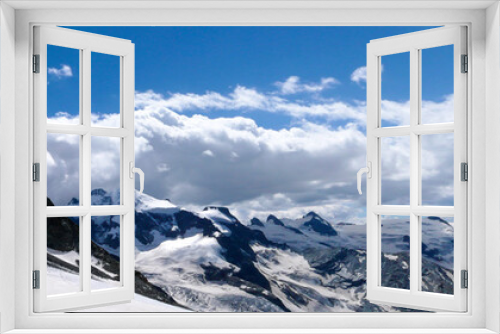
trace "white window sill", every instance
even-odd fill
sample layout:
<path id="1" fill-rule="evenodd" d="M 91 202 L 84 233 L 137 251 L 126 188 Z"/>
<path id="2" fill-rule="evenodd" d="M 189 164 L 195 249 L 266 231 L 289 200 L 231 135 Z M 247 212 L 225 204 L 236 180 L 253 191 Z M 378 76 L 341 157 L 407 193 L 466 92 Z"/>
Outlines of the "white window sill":
<path id="1" fill-rule="evenodd" d="M 5 334 L 359 334 L 406 334 L 476 334 L 496 333 L 486 329 L 313 329 L 309 330 L 305 329 L 210 329 L 170 329 L 166 330 L 154 329 L 132 329 L 128 330 L 118 329 L 114 330 L 84 329 L 57 329 L 53 330 L 47 329 L 19 329 L 6 332 Z"/>

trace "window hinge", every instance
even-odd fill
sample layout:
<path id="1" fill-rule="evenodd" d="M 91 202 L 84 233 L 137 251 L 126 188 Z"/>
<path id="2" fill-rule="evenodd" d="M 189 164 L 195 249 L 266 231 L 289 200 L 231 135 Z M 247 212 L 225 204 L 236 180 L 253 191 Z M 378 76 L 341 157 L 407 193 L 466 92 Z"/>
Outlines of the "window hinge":
<path id="1" fill-rule="evenodd" d="M 466 163 L 461 163 L 461 181 L 468 181 L 468 164 Z"/>
<path id="2" fill-rule="evenodd" d="M 468 73 L 468 55 L 462 54 L 461 57 L 461 73 Z"/>
<path id="3" fill-rule="evenodd" d="M 33 175 L 33 181 L 35 182 L 39 182 L 40 180 L 40 164 L 38 163 L 34 163 L 33 166 L 33 171 L 32 169 Z"/>
<path id="4" fill-rule="evenodd" d="M 33 273 L 32 281 L 32 285 L 33 289 L 40 289 L 40 271 L 38 270 L 34 270 Z"/>
<path id="5" fill-rule="evenodd" d="M 33 57 L 33 73 L 39 73 L 40 71 L 40 55 L 36 54 L 34 54 Z"/>
<path id="6" fill-rule="evenodd" d="M 468 287 L 468 271 L 466 270 L 462 270 L 461 273 L 461 288 L 463 289 L 467 289 Z"/>

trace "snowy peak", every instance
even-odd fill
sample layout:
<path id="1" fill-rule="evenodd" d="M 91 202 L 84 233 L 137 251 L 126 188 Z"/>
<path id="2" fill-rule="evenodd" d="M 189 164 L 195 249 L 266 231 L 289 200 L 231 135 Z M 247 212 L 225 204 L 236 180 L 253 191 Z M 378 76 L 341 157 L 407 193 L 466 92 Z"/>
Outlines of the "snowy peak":
<path id="1" fill-rule="evenodd" d="M 91 204 L 94 205 L 119 205 L 120 201 L 120 194 L 119 190 L 108 192 L 102 188 L 98 188 L 91 191 Z"/>
<path id="2" fill-rule="evenodd" d="M 98 188 L 91 191 L 91 193 L 92 196 L 103 196 L 107 195 L 107 193 L 104 189 L 100 188 Z"/>
<path id="3" fill-rule="evenodd" d="M 135 208 L 136 212 L 148 212 L 155 213 L 172 214 L 180 211 L 180 208 L 172 203 L 168 199 L 164 200 L 160 200 L 153 197 L 149 195 L 142 193 L 142 194 L 136 191 L 135 196 Z"/>
<path id="4" fill-rule="evenodd" d="M 366 271 L 366 225 L 332 224 L 313 211 L 297 219 L 269 215 L 266 221 L 253 218 L 248 226 L 243 224 L 225 207 L 209 206 L 199 213 L 179 208 L 168 200 L 159 200 L 148 195 L 136 193 L 135 231 L 136 261 L 136 292 L 171 305 L 183 304 L 195 311 L 234 312 L 264 312 L 305 311 L 309 312 L 392 311 L 396 309 L 375 305 L 365 299 Z M 442 263 L 453 263 L 453 223 L 436 217 L 423 220 L 426 233 L 422 239 L 423 267 L 422 287 L 425 291 L 446 292 L 453 291 L 453 271 Z M 119 242 L 119 217 L 99 216 L 92 218 L 92 275 L 97 279 L 116 280 L 119 276 Z M 48 260 L 51 267 L 77 272 L 75 256 L 78 245 L 78 222 L 67 218 L 50 218 L 47 223 L 48 234 L 47 245 L 50 250 Z M 409 284 L 408 252 L 409 240 L 404 228 L 394 228 L 408 223 L 396 221 L 400 224 L 387 224 L 393 248 L 384 252 L 381 267 L 389 274 L 384 276 L 384 286 L 407 288 Z M 119 203 L 119 193 L 97 189 L 92 192 L 92 203 Z M 62 255 L 66 259 L 72 263 L 62 263 Z M 48 206 L 54 204 L 47 198 Z"/>
<path id="5" fill-rule="evenodd" d="M 313 211 L 310 211 L 310 212 L 303 216 L 303 218 L 312 218 L 316 217 L 317 218 L 322 219 L 318 214 Z"/>
<path id="6" fill-rule="evenodd" d="M 259 219 L 254 217 L 250 221 L 250 225 L 253 226 L 257 226 L 264 227 L 264 223 Z"/>
<path id="7" fill-rule="evenodd" d="M 275 216 L 273 215 L 269 215 L 267 218 L 266 222 L 269 223 L 280 226 L 285 226 L 285 224 L 279 219 Z"/>
<path id="8" fill-rule="evenodd" d="M 211 206 L 206 206 L 201 213 L 202 216 L 206 218 L 210 219 L 216 222 L 230 223 L 239 222 L 237 218 L 233 215 L 231 213 L 227 207 Z"/>
<path id="9" fill-rule="evenodd" d="M 431 216 L 427 217 L 427 218 L 432 221 L 437 221 L 442 223 L 448 226 L 451 226 L 450 223 L 443 219 L 439 217 L 434 216 Z"/>
<path id="10" fill-rule="evenodd" d="M 338 235 L 337 231 L 333 228 L 329 222 L 321 217 L 317 214 L 313 212 L 310 212 L 302 218 L 307 219 L 302 226 L 309 230 L 311 230 L 322 235 L 330 236 L 334 236 Z"/>

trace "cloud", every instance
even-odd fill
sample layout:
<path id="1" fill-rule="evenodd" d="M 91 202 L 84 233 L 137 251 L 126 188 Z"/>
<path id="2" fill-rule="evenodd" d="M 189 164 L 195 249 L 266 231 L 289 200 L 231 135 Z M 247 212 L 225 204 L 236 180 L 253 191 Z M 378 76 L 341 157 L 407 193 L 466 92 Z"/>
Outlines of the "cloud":
<path id="1" fill-rule="evenodd" d="M 362 82 L 366 82 L 367 75 L 367 71 L 366 66 L 361 66 L 354 70 L 351 75 L 351 81 L 355 82 L 359 84 Z"/>
<path id="2" fill-rule="evenodd" d="M 454 97 L 452 94 L 443 97 L 442 101 L 422 101 L 421 114 L 423 124 L 440 123 L 453 122 L 454 116 Z M 383 123 L 393 126 L 410 125 L 410 101 L 400 101 L 382 100 L 381 105 L 381 118 Z"/>
<path id="3" fill-rule="evenodd" d="M 275 213 L 282 217 L 298 217 L 312 210 L 333 221 L 360 221 L 366 204 L 363 196 L 358 196 L 356 189 L 356 171 L 365 165 L 366 139 L 363 122 L 365 103 L 354 105 L 342 101 L 308 104 L 293 102 L 261 93 L 254 89 L 238 87 L 228 95 L 211 92 L 203 95 L 189 94 L 172 94 L 166 97 L 153 91 L 136 92 L 135 129 L 136 165 L 145 171 L 145 192 L 159 198 L 168 198 L 179 205 L 198 211 L 207 205 L 227 205 L 244 220 L 254 216 L 262 217 L 270 213 Z M 449 179 L 453 157 L 452 141 L 437 134 L 425 142 L 422 148 L 423 166 L 422 177 L 424 181 L 423 198 L 442 205 L 450 205 L 453 194 Z M 205 114 L 186 115 L 181 113 L 188 108 L 230 108 L 235 108 L 265 105 L 273 108 L 269 111 L 300 115 L 334 113 L 338 119 L 344 120 L 341 126 L 331 126 L 326 123 L 303 120 L 292 127 L 283 129 L 270 129 L 260 126 L 250 118 L 241 116 L 212 118 Z M 78 141 L 57 140 L 58 134 L 47 138 L 53 165 L 48 175 L 57 185 L 57 201 L 65 203 L 78 195 L 78 148 Z M 407 175 L 409 170 L 408 145 L 398 138 L 382 146 L 384 182 L 382 190 L 385 203 L 396 203 L 409 196 Z M 92 149 L 105 162 L 93 164 L 93 175 L 103 175 L 97 180 L 106 190 L 112 190 L 119 181 L 119 174 L 114 168 L 119 162 L 119 156 L 113 148 L 112 138 L 100 138 Z M 449 115 L 453 100 L 450 95 L 440 102 L 422 102 L 425 112 Z M 406 119 L 397 113 L 407 102 L 384 101 L 389 119 L 396 124 Z M 119 119 L 119 115 L 103 115 L 95 121 L 96 125 L 111 124 Z"/>
<path id="4" fill-rule="evenodd" d="M 300 82 L 300 78 L 297 76 L 291 76 L 283 82 L 276 82 L 275 85 L 280 89 L 280 93 L 285 95 L 298 93 L 303 92 L 315 93 L 320 92 L 326 89 L 330 88 L 336 84 L 340 84 L 338 80 L 332 77 L 322 78 L 319 83 L 314 83 L 304 84 Z"/>
<path id="5" fill-rule="evenodd" d="M 72 77 L 73 75 L 73 73 L 71 67 L 68 65 L 62 64 L 60 68 L 48 68 L 48 74 L 52 75 L 59 79 L 67 77 Z"/>
<path id="6" fill-rule="evenodd" d="M 215 157 L 214 153 L 210 150 L 206 150 L 202 152 L 202 155 L 209 157 Z"/>
<path id="7" fill-rule="evenodd" d="M 361 124 L 365 124 L 366 114 L 366 107 L 364 102 L 356 102 L 350 103 L 334 100 L 315 101 L 315 98 L 308 102 L 291 100 L 280 97 L 270 93 L 264 93 L 260 92 L 255 89 L 241 86 L 237 86 L 233 91 L 226 95 L 214 92 L 208 92 L 204 94 L 182 94 L 176 93 L 166 97 L 161 94 L 149 91 L 136 94 L 136 107 L 141 108 L 146 104 L 148 105 L 171 110 L 182 113 L 188 111 L 202 111 L 207 112 L 211 110 L 240 111 L 254 111 L 258 110 L 273 113 L 280 113 L 297 119 L 314 118 L 321 117 L 330 120 L 342 120 L 355 121 Z"/>
<path id="8" fill-rule="evenodd" d="M 161 163 L 157 165 L 157 171 L 161 173 L 167 172 L 171 169 L 170 168 L 166 163 Z"/>
<path id="9" fill-rule="evenodd" d="M 198 110 L 219 109 L 231 110 L 246 109 L 262 109 L 267 107 L 271 104 L 280 102 L 280 99 L 260 93 L 255 89 L 243 87 L 238 85 L 231 93 L 225 96 L 215 92 L 208 92 L 202 95 L 189 93 L 187 94 L 172 94 L 169 98 L 165 99 L 162 95 L 147 93 L 141 96 L 146 98 L 146 102 L 151 97 L 156 101 L 162 103 L 164 107 L 177 111 L 191 110 L 194 109 Z"/>

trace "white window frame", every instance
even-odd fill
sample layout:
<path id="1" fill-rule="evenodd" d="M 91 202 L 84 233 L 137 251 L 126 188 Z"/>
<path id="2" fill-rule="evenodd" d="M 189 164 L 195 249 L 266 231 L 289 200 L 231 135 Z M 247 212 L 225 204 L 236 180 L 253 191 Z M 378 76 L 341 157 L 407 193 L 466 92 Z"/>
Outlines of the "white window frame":
<path id="1" fill-rule="evenodd" d="M 367 299 L 374 302 L 426 310 L 444 310 L 462 312 L 466 310 L 467 290 L 461 287 L 461 270 L 467 270 L 467 197 L 467 182 L 461 180 L 461 163 L 467 163 L 467 130 L 466 126 L 467 104 L 467 77 L 470 73 L 462 73 L 462 55 L 467 55 L 466 26 L 449 26 L 373 40 L 367 46 L 367 160 L 371 175 L 367 180 Z M 454 241 L 453 294 L 441 294 L 422 291 L 422 241 L 421 220 L 423 216 L 454 217 Z M 421 123 L 422 77 L 422 50 L 450 45 L 454 48 L 452 60 L 454 83 L 454 121 L 449 123 L 425 124 Z M 422 205 L 422 183 L 421 136 L 433 134 L 450 134 L 454 134 L 453 164 L 448 167 L 453 169 L 454 206 L 438 206 Z M 382 272 L 382 215 L 409 216 L 409 227 L 410 247 L 409 251 L 410 265 L 409 290 L 386 287 L 381 286 Z M 410 125 L 382 127 L 382 57 L 403 52 L 409 53 L 410 93 Z M 383 148 L 381 144 L 382 138 L 406 137 L 410 142 L 410 168 L 408 172 L 410 193 L 408 205 L 383 205 L 382 200 L 381 157 Z"/>
<path id="2" fill-rule="evenodd" d="M 117 3 L 84 1 L 73 6 L 88 9 L 57 8 L 71 4 L 56 2 L 23 2 L 9 1 L 2 3 L 1 41 L 2 125 L 1 140 L 16 144 L 10 148 L 2 144 L 1 209 L 0 234 L 0 264 L 7 274 L 0 279 L 11 286 L 0 285 L 3 298 L 0 302 L 2 330 L 16 328 L 15 333 L 37 333 L 36 329 L 59 329 L 61 333 L 70 333 L 72 329 L 93 329 L 92 333 L 105 332 L 96 329 L 129 329 L 141 327 L 137 332 L 143 332 L 147 329 L 166 329 L 162 332 L 176 333 L 178 328 L 191 328 L 193 333 L 202 333 L 209 329 L 219 333 L 236 333 L 238 328 L 254 328 L 256 333 L 284 332 L 289 333 L 339 333 L 348 328 L 350 333 L 405 332 L 437 333 L 441 332 L 488 333 L 500 331 L 500 292 L 498 260 L 499 256 L 500 180 L 497 170 L 500 160 L 500 135 L 496 124 L 500 124 L 499 107 L 500 72 L 497 68 L 500 60 L 500 22 L 497 1 L 478 2 L 470 1 L 439 1 L 405 4 L 398 0 L 399 9 L 388 9 L 395 4 L 382 1 L 358 2 L 339 1 L 332 4 L 306 1 L 232 4 L 213 1 L 201 4 L 194 2 L 164 4 L 170 8 L 150 9 L 161 5 L 143 1 L 143 10 L 129 9 L 100 10 L 94 7 L 121 6 Z M 403 25 L 411 26 L 461 24 L 468 26 L 469 36 L 470 75 L 468 79 L 469 129 L 470 176 L 468 213 L 469 225 L 468 261 L 469 270 L 468 309 L 467 313 L 403 314 L 132 314 L 33 314 L 33 293 L 31 289 L 32 247 L 32 184 L 30 180 L 32 148 L 32 111 L 30 62 L 33 26 L 38 24 L 77 25 L 356 25 Z M 12 11 L 9 5 L 33 9 Z M 15 80 L 15 89 L 4 87 Z M 14 182 L 6 172 L 15 172 Z M 15 225 L 10 221 L 6 222 L 5 216 L 15 219 Z M 15 195 L 15 203 L 6 197 Z M 12 36 L 15 29 L 15 44 Z M 489 175 L 486 183 L 485 171 Z"/>
<path id="3" fill-rule="evenodd" d="M 104 36 L 57 27 L 34 26 L 34 53 L 39 56 L 38 73 L 33 74 L 34 92 L 33 96 L 34 108 L 33 122 L 34 126 L 34 162 L 39 164 L 39 181 L 33 184 L 34 269 L 39 272 L 39 288 L 34 290 L 34 312 L 44 312 L 62 310 L 71 310 L 129 301 L 133 298 L 135 285 L 135 234 L 134 151 L 134 44 L 127 40 Z M 78 50 L 80 79 L 79 123 L 74 125 L 47 123 L 47 44 Z M 80 288 L 78 293 L 47 295 L 47 217 L 80 217 L 79 230 L 79 268 Z M 47 134 L 65 134 L 80 136 L 79 153 L 80 168 L 79 179 L 79 206 L 47 206 Z M 114 216 L 120 216 L 120 287 L 91 291 L 91 220 L 93 216 Z M 116 56 L 120 59 L 119 76 L 120 105 L 119 109 L 120 123 L 116 128 L 96 127 L 91 124 L 91 96 L 92 52 Z M 91 141 L 94 136 L 119 138 L 120 142 L 120 179 L 119 183 L 120 197 L 120 205 L 92 206 L 91 201 Z"/>

